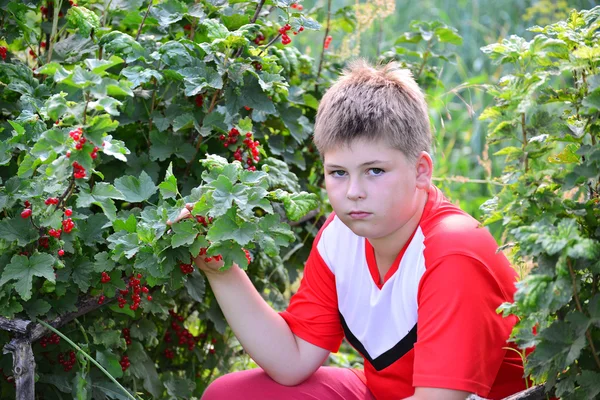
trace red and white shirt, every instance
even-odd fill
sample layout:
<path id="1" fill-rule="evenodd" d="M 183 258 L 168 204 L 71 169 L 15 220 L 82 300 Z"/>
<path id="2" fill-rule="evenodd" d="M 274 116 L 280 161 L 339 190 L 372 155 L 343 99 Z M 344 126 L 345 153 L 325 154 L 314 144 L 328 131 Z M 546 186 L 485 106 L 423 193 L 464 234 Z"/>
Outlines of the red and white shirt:
<path id="1" fill-rule="evenodd" d="M 381 284 L 373 248 L 367 239 L 356 235 L 333 213 L 317 235 L 307 262 L 299 290 L 292 298 L 288 309 L 281 313 L 295 335 L 321 348 L 337 352 L 344 337 L 364 358 L 365 373 L 368 387 L 378 400 L 401 399 L 414 395 L 414 387 L 434 387 L 467 391 L 486 398 L 499 399 L 525 389 L 521 357 L 506 343 L 517 317 L 504 318 L 495 311 L 502 302 L 512 301 L 515 288 L 516 274 L 502 253 L 497 253 L 497 245 L 490 233 L 473 218 L 449 202 L 437 187 L 432 186 L 419 226 L 401 251 Z"/>

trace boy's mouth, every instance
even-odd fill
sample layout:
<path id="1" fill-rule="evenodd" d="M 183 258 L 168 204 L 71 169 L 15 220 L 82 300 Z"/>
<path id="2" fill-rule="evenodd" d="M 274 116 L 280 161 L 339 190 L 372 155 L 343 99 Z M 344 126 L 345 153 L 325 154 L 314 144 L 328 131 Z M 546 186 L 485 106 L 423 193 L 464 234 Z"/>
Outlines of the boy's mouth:
<path id="1" fill-rule="evenodd" d="M 348 213 L 349 216 L 354 219 L 363 219 L 371 215 L 371 213 L 359 210 L 355 210 Z"/>

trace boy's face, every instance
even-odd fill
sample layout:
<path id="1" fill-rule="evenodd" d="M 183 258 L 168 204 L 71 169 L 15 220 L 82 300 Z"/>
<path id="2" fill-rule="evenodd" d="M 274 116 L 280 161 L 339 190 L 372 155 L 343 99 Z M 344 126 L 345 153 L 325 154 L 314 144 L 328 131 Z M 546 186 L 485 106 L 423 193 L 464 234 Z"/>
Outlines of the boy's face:
<path id="1" fill-rule="evenodd" d="M 381 239 L 392 235 L 402 228 L 420 211 L 418 207 L 422 207 L 423 191 L 429 188 L 431 173 L 431 159 L 424 151 L 417 161 L 412 162 L 400 151 L 390 147 L 387 143 L 359 140 L 346 147 L 340 147 L 324 152 L 325 181 L 328 197 L 337 216 L 357 235 L 371 239 Z"/>

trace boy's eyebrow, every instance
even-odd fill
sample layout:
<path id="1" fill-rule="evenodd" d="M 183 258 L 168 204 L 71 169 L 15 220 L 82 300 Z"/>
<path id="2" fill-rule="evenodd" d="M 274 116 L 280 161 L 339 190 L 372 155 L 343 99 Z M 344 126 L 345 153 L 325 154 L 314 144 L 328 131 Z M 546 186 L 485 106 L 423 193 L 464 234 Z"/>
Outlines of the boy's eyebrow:
<path id="1" fill-rule="evenodd" d="M 372 160 L 374 161 L 369 161 L 362 164 L 358 167 L 362 167 L 380 163 L 384 163 L 387 161 L 377 160 Z M 325 167 L 330 168 L 343 168 L 345 167 L 333 164 L 325 164 Z"/>

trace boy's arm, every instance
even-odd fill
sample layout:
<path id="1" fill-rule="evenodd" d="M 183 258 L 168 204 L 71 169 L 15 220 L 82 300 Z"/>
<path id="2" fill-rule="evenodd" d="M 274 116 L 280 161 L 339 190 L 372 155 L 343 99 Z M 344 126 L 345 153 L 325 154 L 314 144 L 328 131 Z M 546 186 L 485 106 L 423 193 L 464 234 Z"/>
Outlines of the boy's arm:
<path id="1" fill-rule="evenodd" d="M 228 271 L 218 271 L 224 262 L 218 261 L 204 262 L 203 257 L 198 257 L 193 261 L 205 273 L 222 311 L 233 332 L 244 348 L 258 365 L 274 380 L 283 385 L 292 386 L 300 383 L 314 373 L 323 362 L 330 352 L 312 344 L 294 335 L 285 320 L 276 311 L 272 309 L 260 295 L 244 271 L 234 264 Z M 191 216 L 192 203 L 188 203 L 175 220 L 166 222 L 168 225 Z"/>
<path id="2" fill-rule="evenodd" d="M 212 289 L 224 315 L 236 337 L 255 362 L 273 379 L 280 384 L 290 386 L 301 383 L 316 371 L 328 355 L 329 351 L 316 346 L 294 335 L 285 320 L 274 310 L 270 307 L 257 291 L 244 271 L 234 264 L 232 268 L 223 272 L 205 272 Z"/>

